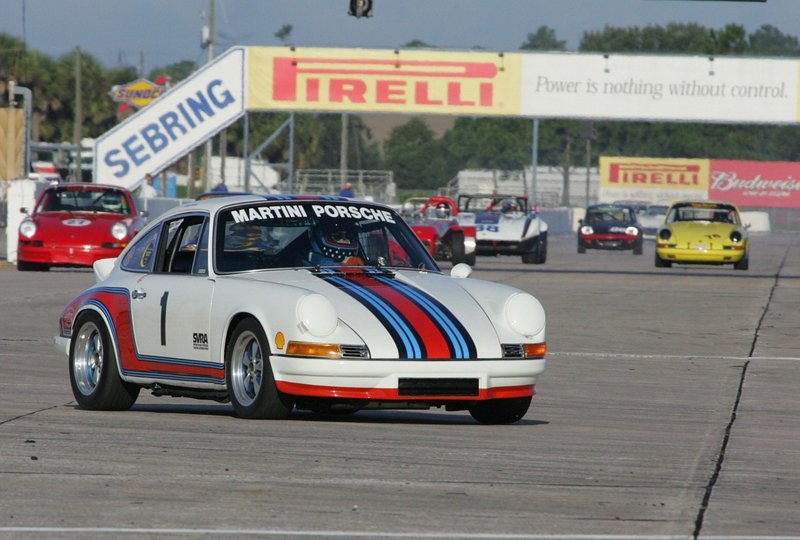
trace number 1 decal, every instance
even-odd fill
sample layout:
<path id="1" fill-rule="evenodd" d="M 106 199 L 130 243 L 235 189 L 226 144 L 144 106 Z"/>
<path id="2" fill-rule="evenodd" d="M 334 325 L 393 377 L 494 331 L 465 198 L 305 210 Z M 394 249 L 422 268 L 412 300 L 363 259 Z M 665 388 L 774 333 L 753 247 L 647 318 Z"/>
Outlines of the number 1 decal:
<path id="1" fill-rule="evenodd" d="M 161 311 L 160 326 L 160 331 L 161 345 L 166 347 L 166 312 L 169 292 L 165 291 L 160 300 Z"/>

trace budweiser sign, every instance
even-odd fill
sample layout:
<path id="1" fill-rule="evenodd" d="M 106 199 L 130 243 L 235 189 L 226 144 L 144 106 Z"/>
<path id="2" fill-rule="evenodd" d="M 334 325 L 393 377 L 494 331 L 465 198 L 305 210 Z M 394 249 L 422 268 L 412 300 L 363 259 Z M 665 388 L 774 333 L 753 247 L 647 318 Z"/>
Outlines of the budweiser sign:
<path id="1" fill-rule="evenodd" d="M 711 180 L 709 188 L 709 198 L 728 201 L 743 207 L 765 207 L 800 208 L 800 163 L 788 162 L 770 162 L 711 160 Z"/>

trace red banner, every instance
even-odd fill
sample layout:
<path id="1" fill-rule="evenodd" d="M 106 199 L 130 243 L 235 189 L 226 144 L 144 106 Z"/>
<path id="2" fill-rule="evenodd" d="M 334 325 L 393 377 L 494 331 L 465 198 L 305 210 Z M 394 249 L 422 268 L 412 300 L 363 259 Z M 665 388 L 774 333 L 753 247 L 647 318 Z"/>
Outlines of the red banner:
<path id="1" fill-rule="evenodd" d="M 720 200 L 734 203 L 741 207 L 800 208 L 800 162 L 770 162 L 717 160 L 711 159 L 710 166 L 709 199 Z"/>

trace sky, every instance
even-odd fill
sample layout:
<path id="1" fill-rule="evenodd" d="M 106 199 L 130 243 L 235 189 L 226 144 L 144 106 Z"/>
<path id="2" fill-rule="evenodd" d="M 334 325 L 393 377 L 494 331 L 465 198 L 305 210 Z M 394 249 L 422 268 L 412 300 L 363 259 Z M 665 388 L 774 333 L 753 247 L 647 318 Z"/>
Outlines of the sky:
<path id="1" fill-rule="evenodd" d="M 274 35 L 285 25 L 293 25 L 288 44 L 301 47 L 399 48 L 415 39 L 443 49 L 466 50 L 477 46 L 490 51 L 515 51 L 543 24 L 553 29 L 558 40 L 567 41 L 567 49 L 576 51 L 583 33 L 602 31 L 606 26 L 619 27 L 695 23 L 717 30 L 731 23 L 743 25 L 749 34 L 768 23 L 786 34 L 800 38 L 800 0 L 768 0 L 762 3 L 726 0 L 373 0 L 373 18 L 358 18 L 347 15 L 350 0 L 0 0 L 0 31 L 24 40 L 28 48 L 56 57 L 71 53 L 77 46 L 94 56 L 104 67 L 139 66 L 142 58 L 145 72 L 184 60 L 206 63 L 209 51 L 201 48 L 201 28 L 208 23 L 208 14 L 213 1 L 217 55 L 231 45 L 275 46 L 285 44 Z"/>

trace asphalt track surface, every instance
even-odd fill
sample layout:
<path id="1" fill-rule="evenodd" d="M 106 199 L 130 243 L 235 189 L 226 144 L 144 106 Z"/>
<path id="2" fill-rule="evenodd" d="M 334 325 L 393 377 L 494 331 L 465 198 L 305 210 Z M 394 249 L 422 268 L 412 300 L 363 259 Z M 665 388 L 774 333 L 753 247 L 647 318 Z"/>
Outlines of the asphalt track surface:
<path id="1" fill-rule="evenodd" d="M 508 283 L 534 293 L 544 304 L 548 319 L 548 364 L 527 417 L 512 426 L 480 426 L 467 413 L 435 411 L 367 411 L 344 417 L 320 417 L 297 412 L 289 421 L 247 421 L 236 418 L 230 405 L 176 398 L 157 398 L 144 391 L 130 412 L 90 412 L 77 409 L 68 384 L 67 361 L 52 348 L 58 315 L 67 301 L 94 281 L 90 271 L 65 270 L 27 274 L 0 262 L 0 538 L 208 538 L 599 539 L 800 539 L 800 298 L 800 234 L 753 235 L 749 271 L 736 271 L 729 267 L 654 268 L 652 242 L 641 257 L 627 252 L 576 252 L 574 235 L 551 238 L 549 258 L 545 265 L 522 265 L 517 258 L 479 258 L 474 277 Z"/>

